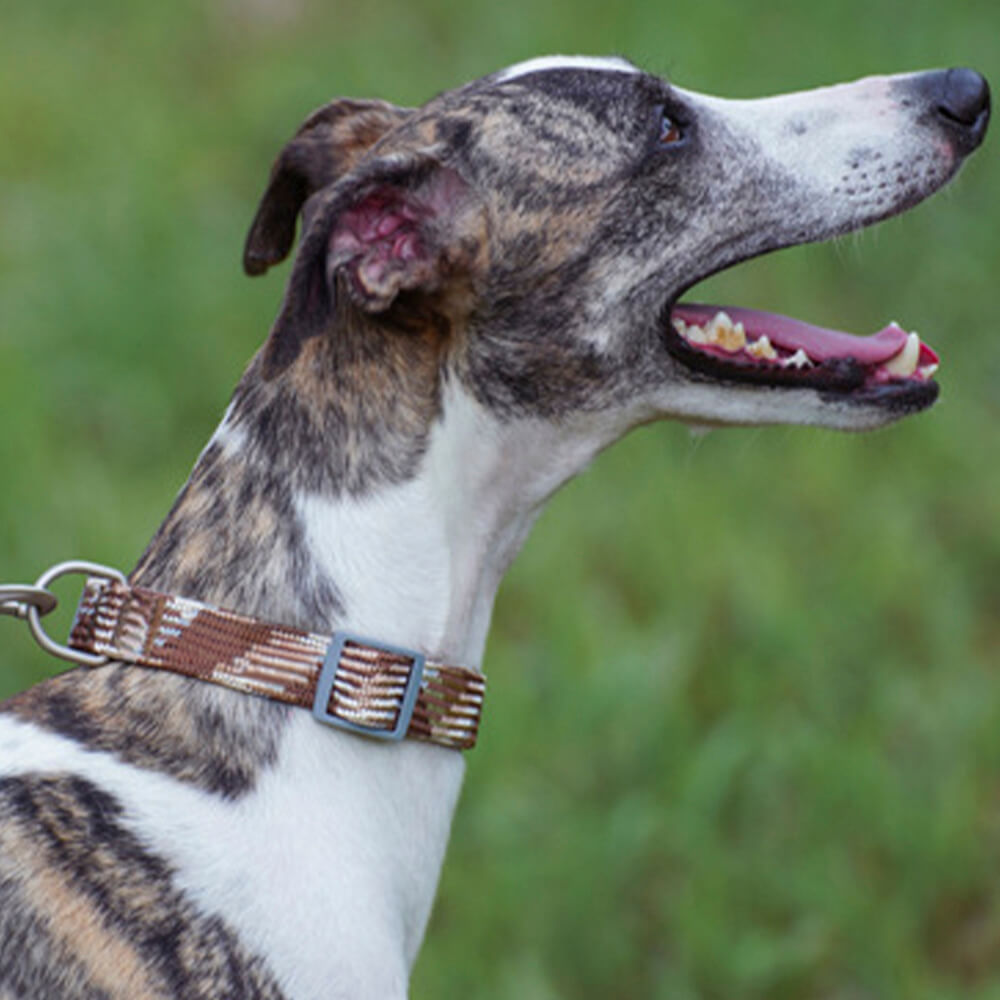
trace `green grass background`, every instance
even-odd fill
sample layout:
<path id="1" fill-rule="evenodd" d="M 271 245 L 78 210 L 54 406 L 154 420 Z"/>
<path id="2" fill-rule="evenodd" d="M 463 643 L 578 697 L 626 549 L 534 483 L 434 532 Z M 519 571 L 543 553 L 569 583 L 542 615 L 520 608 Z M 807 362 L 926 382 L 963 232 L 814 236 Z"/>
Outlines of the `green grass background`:
<path id="1" fill-rule="evenodd" d="M 491 686 L 483 743 L 474 754 L 427 946 L 416 968 L 413 997 L 821 1000 L 1000 998 L 1000 343 L 995 312 L 1000 263 L 1000 176 L 995 135 L 946 194 L 869 234 L 766 258 L 716 279 L 700 294 L 868 333 L 895 317 L 941 350 L 943 399 L 931 413 L 868 437 L 786 429 L 717 432 L 700 439 L 671 424 L 640 431 L 609 452 L 553 502 L 502 589 L 487 657 Z M 287 270 L 254 282 L 239 273 L 240 245 L 274 154 L 307 111 L 336 93 L 415 102 L 519 58 L 546 52 L 622 52 L 694 89 L 747 97 L 888 71 L 970 63 L 1000 81 L 1000 7 L 995 0 L 840 0 L 836 3 L 608 0 L 363 0 L 177 0 L 167 3 L 0 0 L 0 576 L 27 581 L 52 562 L 77 555 L 129 567 L 153 531 L 223 409 L 243 364 L 268 330 Z M 7 619 L 0 695 L 57 668 Z"/>

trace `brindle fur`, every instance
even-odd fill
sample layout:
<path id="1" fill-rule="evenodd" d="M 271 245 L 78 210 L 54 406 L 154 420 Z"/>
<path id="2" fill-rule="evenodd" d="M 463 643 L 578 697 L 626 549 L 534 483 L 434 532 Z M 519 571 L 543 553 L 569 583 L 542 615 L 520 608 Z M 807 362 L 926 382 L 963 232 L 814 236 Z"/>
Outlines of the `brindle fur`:
<path id="1" fill-rule="evenodd" d="M 702 276 L 771 248 L 837 234 L 793 177 L 708 105 L 688 117 L 685 145 L 669 152 L 659 146 L 657 126 L 664 112 L 684 116 L 685 101 L 666 82 L 639 72 L 565 71 L 476 81 L 412 111 L 375 101 L 335 101 L 311 116 L 279 156 L 247 239 L 243 266 L 258 275 L 290 253 L 299 217 L 303 234 L 282 307 L 269 338 L 238 384 L 227 416 L 131 576 L 139 584 L 313 630 L 351 624 L 352 607 L 337 582 L 318 571 L 306 547 L 299 498 L 360 501 L 417 476 L 450 389 L 458 387 L 502 425 L 526 419 L 562 426 L 622 407 L 654 386 L 712 381 L 676 365 L 661 331 L 664 303 Z M 0 1000 L 281 998 L 263 957 L 252 955 L 220 918 L 201 913 L 176 883 L 171 863 L 137 838 L 115 796 L 80 775 L 30 771 L 0 779 Z M 274 766 L 290 728 L 291 710 L 198 682 L 120 665 L 70 672 L 6 702 L 0 712 L 105 756 L 234 804 L 245 800 Z M 944 181 L 925 164 L 898 164 L 894 191 L 873 183 L 860 193 L 845 231 L 898 211 Z M 366 212 L 387 205 L 414 226 L 413 257 L 361 237 Z M 875 155 L 860 148 L 842 183 L 874 169 Z M 712 205 L 738 205 L 722 232 Z M 795 135 L 807 135 L 815 123 L 806 115 L 789 123 Z M 636 410 L 631 424 L 656 415 Z"/>
<path id="2" fill-rule="evenodd" d="M 13 697 L 0 706 L 2 710 L 64 736 L 91 750 L 108 752 L 136 766 L 159 771 L 223 797 L 236 798 L 250 790 L 258 770 L 274 762 L 285 708 L 243 697 L 226 690 L 188 684 L 180 676 L 110 664 L 97 670 L 72 670 Z"/>
<path id="3" fill-rule="evenodd" d="M 169 864 L 148 852 L 120 822 L 121 808 L 111 796 L 89 782 L 72 775 L 35 775 L 0 779 L 0 934 L 4 959 L 0 966 L 0 997 L 41 1000 L 219 1000 L 224 996 L 249 1000 L 281 1000 L 282 995 L 257 957 L 247 954 L 231 931 L 217 918 L 200 915 L 173 885 Z"/>

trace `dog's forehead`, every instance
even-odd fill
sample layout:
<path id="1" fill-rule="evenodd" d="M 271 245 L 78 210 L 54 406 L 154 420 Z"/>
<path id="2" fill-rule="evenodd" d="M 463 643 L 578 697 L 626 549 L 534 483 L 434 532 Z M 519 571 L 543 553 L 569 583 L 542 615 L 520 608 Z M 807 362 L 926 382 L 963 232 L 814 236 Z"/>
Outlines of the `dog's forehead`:
<path id="1" fill-rule="evenodd" d="M 658 92 L 669 88 L 667 82 L 649 74 L 623 58 L 580 56 L 544 56 L 521 62 L 487 75 L 439 96 L 428 104 L 426 108 L 444 108 L 453 109 L 464 106 L 482 116 L 498 105 L 513 103 L 521 104 L 569 101 L 582 106 L 631 101 L 637 93 Z"/>
<path id="2" fill-rule="evenodd" d="M 499 162 L 526 161 L 533 171 L 551 172 L 554 180 L 563 169 L 599 176 L 615 170 L 633 147 L 638 133 L 651 127 L 649 113 L 668 85 L 623 59 L 579 56 L 547 56 L 516 64 L 431 100 L 415 122 L 424 133 L 433 133 L 451 143 L 453 150 L 475 151 Z"/>

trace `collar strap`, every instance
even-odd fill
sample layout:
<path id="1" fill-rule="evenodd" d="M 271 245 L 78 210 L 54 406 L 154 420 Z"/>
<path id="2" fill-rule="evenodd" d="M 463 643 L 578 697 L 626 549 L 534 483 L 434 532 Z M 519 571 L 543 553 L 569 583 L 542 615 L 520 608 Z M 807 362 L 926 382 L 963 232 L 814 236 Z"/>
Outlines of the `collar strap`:
<path id="1" fill-rule="evenodd" d="M 431 661 L 419 653 L 341 631 L 330 636 L 265 622 L 183 598 L 128 585 L 122 582 L 91 577 L 83 592 L 69 640 L 70 648 L 110 659 L 171 671 L 232 689 L 311 709 L 316 718 L 326 724 L 383 740 L 417 739 L 460 750 L 475 746 L 485 690 L 485 677 L 475 670 Z"/>

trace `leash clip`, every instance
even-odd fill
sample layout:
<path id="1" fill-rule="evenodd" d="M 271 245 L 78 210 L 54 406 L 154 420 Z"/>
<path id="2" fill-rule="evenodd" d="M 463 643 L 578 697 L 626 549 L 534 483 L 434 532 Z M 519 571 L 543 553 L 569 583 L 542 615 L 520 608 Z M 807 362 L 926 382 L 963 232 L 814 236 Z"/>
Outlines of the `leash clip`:
<path id="1" fill-rule="evenodd" d="M 27 620 L 29 609 L 35 608 L 40 616 L 44 616 L 54 610 L 58 603 L 56 596 L 43 588 L 17 584 L 0 586 L 0 614 L 12 616 L 22 620 Z"/>
<path id="2" fill-rule="evenodd" d="M 58 598 L 47 589 L 53 581 L 65 575 L 81 574 L 126 584 L 126 578 L 120 571 L 103 565 L 82 561 L 68 561 L 54 565 L 40 576 L 33 586 L 21 585 L 0 585 L 0 614 L 10 615 L 26 621 L 35 640 L 41 648 L 50 654 L 73 663 L 94 667 L 109 663 L 109 658 L 103 655 L 86 653 L 55 642 L 45 631 L 40 619 L 54 610 L 58 604 Z"/>

